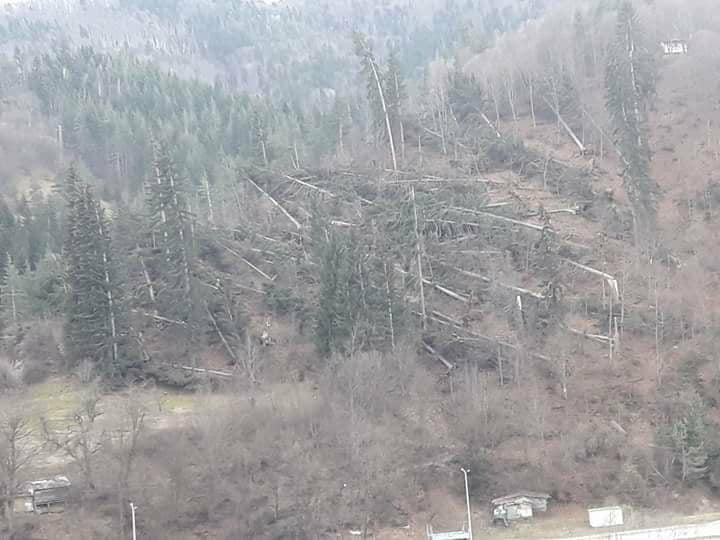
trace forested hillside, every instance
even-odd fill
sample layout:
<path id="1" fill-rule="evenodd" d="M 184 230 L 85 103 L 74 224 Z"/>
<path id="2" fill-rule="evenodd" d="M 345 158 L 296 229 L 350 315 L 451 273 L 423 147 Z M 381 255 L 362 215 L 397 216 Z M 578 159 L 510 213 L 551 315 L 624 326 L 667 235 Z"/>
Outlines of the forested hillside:
<path id="1" fill-rule="evenodd" d="M 352 529 L 378 538 L 423 537 L 426 521 L 450 527 L 463 523 L 460 466 L 469 467 L 477 528 L 488 521 L 483 503 L 520 488 L 548 491 L 558 506 L 616 503 L 692 513 L 716 508 L 714 493 L 720 486 L 718 311 L 720 268 L 716 254 L 720 109 L 716 99 L 720 51 L 720 11 L 711 0 L 614 1 L 462 0 L 283 2 L 146 0 L 104 1 L 8 3 L 0 16 L 0 482 L 5 503 L 4 533 L 13 538 L 126 538 L 130 524 L 128 500 L 142 508 L 137 526 L 143 538 L 321 538 Z M 11 500 L 21 481 L 67 473 L 75 484 L 65 514 L 46 522 L 13 516 Z M 661 41 L 686 41 L 687 55 L 663 55 Z"/>

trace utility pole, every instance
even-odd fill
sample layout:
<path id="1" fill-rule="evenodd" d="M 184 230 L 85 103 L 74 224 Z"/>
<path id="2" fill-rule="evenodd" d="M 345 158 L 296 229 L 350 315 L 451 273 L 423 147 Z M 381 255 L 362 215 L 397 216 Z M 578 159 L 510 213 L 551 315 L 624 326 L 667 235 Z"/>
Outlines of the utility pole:
<path id="1" fill-rule="evenodd" d="M 469 493 L 468 474 L 471 470 L 465 470 L 464 468 L 460 468 L 464 475 L 467 512 L 468 526 L 469 540 L 473 540 L 472 525 L 472 521 L 471 514 Z"/>
<path id="2" fill-rule="evenodd" d="M 131 501 L 129 504 L 131 510 L 132 526 L 132 536 L 133 540 L 137 540 L 136 531 L 136 525 L 135 512 L 137 508 Z"/>

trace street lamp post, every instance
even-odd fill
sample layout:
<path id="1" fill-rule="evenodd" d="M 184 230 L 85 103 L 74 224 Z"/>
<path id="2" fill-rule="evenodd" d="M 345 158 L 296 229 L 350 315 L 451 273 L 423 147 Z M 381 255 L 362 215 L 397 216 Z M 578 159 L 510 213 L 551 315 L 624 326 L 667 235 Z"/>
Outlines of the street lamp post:
<path id="1" fill-rule="evenodd" d="M 129 504 L 131 510 L 132 526 L 132 536 L 133 540 L 137 540 L 136 533 L 136 521 L 135 512 L 137 508 L 131 501 Z"/>
<path id="2" fill-rule="evenodd" d="M 468 474 L 471 471 L 463 468 L 460 468 L 464 475 L 465 487 L 466 500 L 467 510 L 468 528 L 469 540 L 473 540 L 472 525 L 472 521 L 470 503 L 469 493 Z"/>

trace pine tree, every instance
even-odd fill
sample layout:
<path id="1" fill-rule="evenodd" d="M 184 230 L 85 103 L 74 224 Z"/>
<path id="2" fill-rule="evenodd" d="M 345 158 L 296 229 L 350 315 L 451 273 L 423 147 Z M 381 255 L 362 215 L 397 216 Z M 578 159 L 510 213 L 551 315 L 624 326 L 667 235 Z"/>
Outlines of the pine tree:
<path id="1" fill-rule="evenodd" d="M 266 121 L 262 113 L 258 109 L 254 109 L 252 115 L 252 132 L 256 155 L 257 160 L 266 168 L 269 164 L 269 136 Z"/>
<path id="2" fill-rule="evenodd" d="M 573 31 L 574 57 L 576 76 L 584 78 L 591 78 L 595 75 L 594 71 L 595 67 L 592 50 L 591 35 L 588 34 L 588 26 L 582 11 L 578 9 L 575 11 L 573 19 Z"/>
<path id="3" fill-rule="evenodd" d="M 353 331 L 358 304 L 352 285 L 355 263 L 352 245 L 346 241 L 335 228 L 326 229 L 318 222 L 313 224 L 320 266 L 320 288 L 315 330 L 315 341 L 319 353 L 324 356 L 334 352 L 343 350 Z"/>
<path id="4" fill-rule="evenodd" d="M 651 156 L 648 140 L 646 121 L 646 109 L 655 89 L 655 68 L 653 56 L 643 42 L 643 32 L 630 0 L 624 0 L 619 8 L 614 45 L 610 52 L 606 73 L 607 107 L 615 132 L 624 167 L 623 174 L 624 184 L 633 212 L 636 245 L 651 246 L 656 226 L 656 210 L 659 191 L 657 184 L 650 176 L 650 162 Z"/>
<path id="5" fill-rule="evenodd" d="M 394 252 L 398 247 L 388 235 L 374 234 L 367 237 L 328 226 L 325 221 L 316 214 L 313 220 L 312 235 L 320 270 L 320 290 L 316 315 L 315 338 L 317 349 L 324 356 L 336 352 L 352 352 L 368 347 L 378 350 L 394 349 L 406 325 L 403 292 L 396 290 L 393 267 Z"/>
<path id="6" fill-rule="evenodd" d="M 0 276 L 4 275 L 9 256 L 12 250 L 15 227 L 15 217 L 4 199 L 0 196 Z"/>
<path id="7" fill-rule="evenodd" d="M 336 158 L 341 159 L 345 158 L 349 147 L 348 136 L 353 122 L 349 103 L 340 98 L 336 98 L 330 122 L 334 134 Z"/>
<path id="8" fill-rule="evenodd" d="M 0 266 L 0 293 L 5 291 L 8 281 L 8 268 L 9 264 L 7 252 L 4 256 L 0 255 L 0 259 L 6 259 Z M 6 307 L 6 299 L 0 294 L 0 312 L 5 312 L 7 308 Z M 4 329 L 5 323 L 5 317 L 0 317 L 0 330 Z"/>
<path id="9" fill-rule="evenodd" d="M 112 248 L 106 219 L 102 208 L 93 195 L 91 188 L 80 179 L 75 170 L 71 169 L 66 177 L 64 189 L 67 203 L 65 223 L 65 244 L 64 251 L 67 267 L 68 294 L 65 310 L 65 335 L 66 349 L 75 362 L 85 359 L 93 361 L 100 372 L 110 380 L 124 377 L 135 360 L 128 345 L 128 320 L 123 295 L 123 288 L 115 275 Z"/>
<path id="10" fill-rule="evenodd" d="M 383 77 L 380 67 L 377 63 L 373 52 L 366 38 L 358 32 L 353 35 L 356 55 L 361 59 L 362 73 L 367 82 L 367 95 L 372 117 L 376 127 L 376 131 L 384 132 L 387 138 L 393 166 L 393 170 L 397 171 L 398 167 L 397 161 L 396 144 L 393 134 L 391 118 L 386 97 L 387 90 L 383 85 Z"/>
<path id="11" fill-rule="evenodd" d="M 676 474 L 682 481 L 691 483 L 704 477 L 710 472 L 708 447 L 712 440 L 706 420 L 706 406 L 702 398 L 695 389 L 691 388 L 676 393 L 668 404 L 670 408 L 666 422 L 658 427 L 658 434 L 659 443 L 671 451 Z"/>
<path id="12" fill-rule="evenodd" d="M 13 257 L 15 264 L 21 272 L 35 270 L 39 261 L 42 257 L 46 248 L 46 235 L 42 225 L 37 222 L 34 210 L 26 196 L 22 195 L 19 200 L 17 206 L 17 216 L 14 239 Z"/>
<path id="13" fill-rule="evenodd" d="M 0 278 L 0 303 L 3 322 L 6 324 L 15 324 L 21 321 L 27 317 L 29 312 L 23 277 L 9 255 L 8 254 L 3 275 Z"/>
<path id="14" fill-rule="evenodd" d="M 463 123 L 466 121 L 482 122 L 480 115 L 482 111 L 485 98 L 481 86 L 474 76 L 468 75 L 459 70 L 456 70 L 451 73 L 449 81 L 448 97 L 449 104 L 457 118 L 458 122 Z"/>
<path id="15" fill-rule="evenodd" d="M 403 103 L 406 98 L 406 90 L 405 85 L 396 51 L 392 49 L 389 55 L 384 80 L 382 85 L 385 90 L 387 103 L 388 116 L 389 116 L 393 140 L 400 149 L 400 154 L 403 158 L 405 154 L 405 147 L 404 143 L 405 137 L 402 116 L 402 107 Z"/>
<path id="16" fill-rule="evenodd" d="M 147 183 L 147 196 L 146 205 L 150 227 L 151 244 L 158 254 L 158 258 L 155 262 L 154 276 L 158 281 L 158 300 L 163 311 L 168 315 L 186 320 L 190 317 L 194 306 L 193 269 L 191 217 L 187 207 L 183 182 L 164 144 L 157 144 L 155 149 L 154 168 L 153 175 Z"/>

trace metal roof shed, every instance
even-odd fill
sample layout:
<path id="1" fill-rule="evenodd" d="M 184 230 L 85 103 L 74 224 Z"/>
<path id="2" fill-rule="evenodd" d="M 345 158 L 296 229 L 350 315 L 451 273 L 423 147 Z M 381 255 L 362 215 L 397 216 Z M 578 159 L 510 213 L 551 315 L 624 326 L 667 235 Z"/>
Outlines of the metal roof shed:
<path id="1" fill-rule="evenodd" d="M 491 501 L 491 504 L 496 507 L 503 505 L 520 504 L 529 504 L 532 508 L 533 511 L 546 512 L 548 500 L 552 497 L 548 493 L 528 491 L 520 491 L 507 496 L 497 498 Z"/>
<path id="2" fill-rule="evenodd" d="M 51 479 L 26 482 L 21 486 L 21 490 L 16 498 L 22 501 L 25 511 L 31 511 L 37 513 L 45 513 L 57 511 L 62 511 L 71 487 L 71 481 L 65 476 L 57 476 Z"/>

